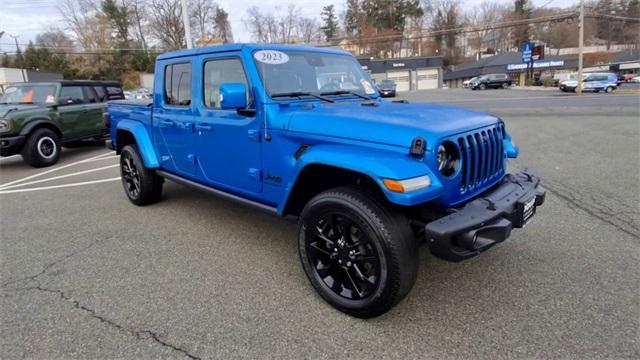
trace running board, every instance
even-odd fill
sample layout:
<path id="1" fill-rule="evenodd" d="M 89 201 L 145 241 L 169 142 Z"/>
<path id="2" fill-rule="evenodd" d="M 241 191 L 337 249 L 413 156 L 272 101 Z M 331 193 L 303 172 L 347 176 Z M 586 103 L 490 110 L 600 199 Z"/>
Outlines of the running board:
<path id="1" fill-rule="evenodd" d="M 236 202 L 268 212 L 268 213 L 277 214 L 277 209 L 273 207 L 237 196 L 220 190 L 215 189 L 199 183 L 189 180 L 161 170 L 156 170 L 156 174 L 159 176 L 177 183 L 199 190 L 204 191 L 222 198 Z"/>

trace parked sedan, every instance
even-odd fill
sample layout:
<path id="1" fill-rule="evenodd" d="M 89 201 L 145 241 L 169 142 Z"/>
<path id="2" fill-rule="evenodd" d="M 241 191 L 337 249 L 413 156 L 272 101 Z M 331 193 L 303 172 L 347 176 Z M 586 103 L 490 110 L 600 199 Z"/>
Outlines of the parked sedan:
<path id="1" fill-rule="evenodd" d="M 396 95 L 396 83 L 392 80 L 386 79 L 381 81 L 379 86 L 378 87 L 379 90 L 382 97 L 395 97 Z"/>

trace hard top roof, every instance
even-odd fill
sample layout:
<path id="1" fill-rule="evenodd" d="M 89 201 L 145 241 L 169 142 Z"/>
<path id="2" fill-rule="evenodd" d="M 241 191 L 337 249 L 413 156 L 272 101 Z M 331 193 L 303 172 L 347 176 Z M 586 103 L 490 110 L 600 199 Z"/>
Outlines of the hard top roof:
<path id="1" fill-rule="evenodd" d="M 60 84 L 64 86 L 74 86 L 72 85 L 81 86 L 109 86 L 120 87 L 121 85 L 119 81 L 111 80 L 63 80 L 59 81 L 55 81 L 35 82 L 27 82 L 13 83 L 12 86 L 39 85 L 51 85 Z"/>
<path id="2" fill-rule="evenodd" d="M 332 48 L 322 48 L 309 46 L 297 45 L 273 44 L 234 43 L 222 45 L 179 50 L 162 54 L 158 56 L 158 60 L 164 60 L 174 58 L 216 53 L 235 51 L 239 51 L 244 49 L 255 50 L 302 51 L 309 51 L 321 53 L 344 55 L 350 55 L 352 54 L 342 49 Z"/>

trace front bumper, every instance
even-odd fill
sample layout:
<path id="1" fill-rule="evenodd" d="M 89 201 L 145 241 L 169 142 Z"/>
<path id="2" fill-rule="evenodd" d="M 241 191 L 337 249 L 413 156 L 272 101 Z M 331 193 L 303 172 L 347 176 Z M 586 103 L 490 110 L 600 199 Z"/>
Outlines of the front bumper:
<path id="1" fill-rule="evenodd" d="M 13 136 L 9 137 L 0 137 L 0 156 L 9 156 L 14 155 L 20 153 L 26 137 L 24 136 Z"/>
<path id="2" fill-rule="evenodd" d="M 458 262 L 475 256 L 508 238 L 512 229 L 524 227 L 534 215 L 537 207 L 543 204 L 546 193 L 540 186 L 540 181 L 535 171 L 526 169 L 519 173 L 507 175 L 500 184 L 461 208 L 449 209 L 451 214 L 429 223 L 425 227 L 426 240 L 432 254 L 445 260 Z"/>

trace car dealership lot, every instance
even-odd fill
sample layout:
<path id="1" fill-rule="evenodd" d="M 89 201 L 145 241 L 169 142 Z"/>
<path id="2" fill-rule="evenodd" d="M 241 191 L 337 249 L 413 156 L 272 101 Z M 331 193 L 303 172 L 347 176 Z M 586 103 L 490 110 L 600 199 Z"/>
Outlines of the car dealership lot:
<path id="1" fill-rule="evenodd" d="M 420 273 L 414 289 L 401 304 L 382 317 L 364 321 L 337 312 L 318 297 L 306 279 L 297 258 L 295 221 L 278 218 L 167 182 L 162 203 L 138 209 L 127 201 L 118 178 L 117 158 L 103 148 L 69 149 L 54 168 L 32 169 L 17 157 L 0 159 L 0 281 L 0 345 L 4 358 L 229 358 L 333 358 L 342 357 L 445 358 L 584 358 L 589 357 L 636 358 L 640 356 L 637 332 L 639 327 L 640 195 L 638 190 L 640 154 L 640 97 L 632 94 L 587 94 L 583 97 L 552 91 L 535 91 L 450 89 L 405 93 L 398 97 L 416 101 L 436 101 L 490 112 L 503 118 L 522 155 L 510 165 L 515 169 L 525 163 L 538 169 L 548 190 L 547 201 L 526 231 L 515 231 L 509 240 L 477 258 L 457 264 L 437 260 L 422 248 Z"/>

